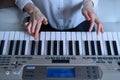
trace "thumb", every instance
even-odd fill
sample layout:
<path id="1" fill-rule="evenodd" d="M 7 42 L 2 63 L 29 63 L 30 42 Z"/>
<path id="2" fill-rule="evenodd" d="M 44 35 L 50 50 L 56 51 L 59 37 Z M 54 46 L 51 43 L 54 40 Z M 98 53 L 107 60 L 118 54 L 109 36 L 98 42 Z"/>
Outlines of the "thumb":
<path id="1" fill-rule="evenodd" d="M 83 12 L 82 12 L 86 20 L 90 20 L 90 18 L 88 14 L 88 12 L 83 10 Z"/>
<path id="2" fill-rule="evenodd" d="M 44 25 L 47 25 L 48 23 L 47 19 L 46 18 L 42 21 Z"/>
<path id="3" fill-rule="evenodd" d="M 30 22 L 25 22 L 24 26 L 27 30 L 27 27 L 29 23 Z"/>

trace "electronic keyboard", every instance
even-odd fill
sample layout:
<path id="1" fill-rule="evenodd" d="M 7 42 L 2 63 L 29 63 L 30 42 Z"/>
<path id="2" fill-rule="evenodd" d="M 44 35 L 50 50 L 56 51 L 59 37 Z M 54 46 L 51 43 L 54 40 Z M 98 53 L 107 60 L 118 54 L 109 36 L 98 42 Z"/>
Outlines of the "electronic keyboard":
<path id="1" fill-rule="evenodd" d="M 32 36 L 28 35 L 28 33 L 23 31 L 1 31 L 0 34 L 0 80 L 112 80 L 114 79 L 119 80 L 120 76 L 120 32 L 105 32 L 102 34 L 98 34 L 97 36 L 96 32 L 47 32 L 49 31 L 44 32 L 40 32 L 39 38 L 40 39 L 36 41 Z"/>

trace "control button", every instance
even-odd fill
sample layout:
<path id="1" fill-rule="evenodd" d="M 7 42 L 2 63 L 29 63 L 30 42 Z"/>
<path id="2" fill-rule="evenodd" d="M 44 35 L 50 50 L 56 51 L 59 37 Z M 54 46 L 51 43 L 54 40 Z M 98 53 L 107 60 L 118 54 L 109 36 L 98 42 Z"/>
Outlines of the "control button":
<path id="1" fill-rule="evenodd" d="M 35 68 L 35 66 L 27 66 L 26 69 L 34 70 Z"/>
<path id="2" fill-rule="evenodd" d="M 96 57 L 92 57 L 93 60 L 96 60 Z"/>
<path id="3" fill-rule="evenodd" d="M 15 71 L 14 70 L 13 75 L 20 75 L 20 72 L 19 71 Z"/>
<path id="4" fill-rule="evenodd" d="M 6 71 L 5 74 L 8 75 L 10 74 L 10 71 Z"/>
<path id="5" fill-rule="evenodd" d="M 45 57 L 46 60 L 50 60 L 50 57 Z"/>
<path id="6" fill-rule="evenodd" d="M 118 57 L 114 57 L 114 60 L 118 60 Z"/>
<path id="7" fill-rule="evenodd" d="M 120 66 L 120 62 L 118 62 L 119 67 Z"/>
<path id="8" fill-rule="evenodd" d="M 70 60 L 70 57 L 66 57 L 66 60 Z"/>
<path id="9" fill-rule="evenodd" d="M 109 64 L 112 64 L 112 61 L 108 61 Z"/>
<path id="10" fill-rule="evenodd" d="M 120 71 L 120 68 L 116 69 L 119 71 Z"/>
<path id="11" fill-rule="evenodd" d="M 65 60 L 66 58 L 65 57 L 61 57 L 61 60 Z"/>
<path id="12" fill-rule="evenodd" d="M 17 62 L 19 61 L 17 61 L 13 62 L 14 65 L 19 63 Z"/>
<path id="13" fill-rule="evenodd" d="M 3 67 L 4 69 L 8 69 L 8 67 Z"/>
<path id="14" fill-rule="evenodd" d="M 72 60 L 76 60 L 76 57 L 71 57 Z"/>

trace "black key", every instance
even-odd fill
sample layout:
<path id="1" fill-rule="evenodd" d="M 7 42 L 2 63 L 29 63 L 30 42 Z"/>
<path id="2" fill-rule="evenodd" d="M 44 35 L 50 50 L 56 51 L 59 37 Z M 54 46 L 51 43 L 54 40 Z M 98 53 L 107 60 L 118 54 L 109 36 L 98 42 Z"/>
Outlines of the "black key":
<path id="1" fill-rule="evenodd" d="M 89 55 L 89 48 L 88 41 L 84 41 L 84 47 L 86 56 L 87 55 Z"/>
<path id="2" fill-rule="evenodd" d="M 113 48 L 115 56 L 116 55 L 120 54 L 118 52 L 118 50 L 116 41 L 112 41 Z"/>
<path id="3" fill-rule="evenodd" d="M 16 55 L 20 54 L 19 53 L 20 44 L 20 40 L 17 40 L 16 43 L 15 54 Z"/>
<path id="4" fill-rule="evenodd" d="M 96 41 L 97 45 L 97 47 L 98 55 L 102 55 L 102 53 L 100 41 Z"/>
<path id="5" fill-rule="evenodd" d="M 10 43 L 8 55 L 12 55 L 13 48 L 14 44 L 14 40 L 10 40 Z"/>
<path id="6" fill-rule="evenodd" d="M 79 46 L 79 41 L 75 41 L 75 49 L 76 55 L 80 55 Z"/>
<path id="7" fill-rule="evenodd" d="M 53 55 L 57 55 L 57 41 L 53 41 Z"/>
<path id="8" fill-rule="evenodd" d="M 94 41 L 90 41 L 91 47 L 92 56 L 93 55 L 95 55 L 95 48 Z"/>
<path id="9" fill-rule="evenodd" d="M 38 55 L 41 55 L 41 48 L 42 42 L 40 41 L 38 41 Z"/>
<path id="10" fill-rule="evenodd" d="M 0 49 L 0 55 L 2 55 L 4 46 L 5 40 L 1 40 Z"/>
<path id="11" fill-rule="evenodd" d="M 63 55 L 63 41 L 60 41 L 59 46 L 60 44 L 59 49 L 59 54 L 62 55 Z"/>
<path id="12" fill-rule="evenodd" d="M 25 55 L 25 51 L 26 41 L 24 39 L 22 42 L 22 49 L 21 47 L 22 51 L 21 49 L 21 55 Z"/>
<path id="13" fill-rule="evenodd" d="M 108 55 L 113 55 L 111 53 L 110 42 L 108 41 L 106 41 L 106 46 Z"/>
<path id="14" fill-rule="evenodd" d="M 73 55 L 73 46 L 72 41 L 69 41 L 68 44 L 69 55 Z"/>
<path id="15" fill-rule="evenodd" d="M 31 51 L 31 55 L 34 55 L 35 49 L 35 42 L 36 41 L 32 40 Z"/>
<path id="16" fill-rule="evenodd" d="M 51 53 L 51 41 L 47 41 L 47 55 L 50 55 Z"/>

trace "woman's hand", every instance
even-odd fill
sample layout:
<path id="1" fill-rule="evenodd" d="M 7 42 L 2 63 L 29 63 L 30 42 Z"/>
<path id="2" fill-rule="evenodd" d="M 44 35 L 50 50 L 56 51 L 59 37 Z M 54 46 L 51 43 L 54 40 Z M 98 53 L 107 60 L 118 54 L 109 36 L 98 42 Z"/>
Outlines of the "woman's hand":
<path id="1" fill-rule="evenodd" d="M 32 37 L 33 35 L 35 39 L 38 40 L 39 38 L 39 32 L 42 24 L 43 24 L 47 25 L 48 23 L 47 19 L 36 6 L 31 3 L 29 5 L 29 3 L 25 6 L 26 8 L 27 10 L 26 10 L 29 14 L 30 15 L 30 19 L 28 23 L 27 21 L 25 24 L 25 28 L 29 31 L 27 32 L 32 35 Z M 27 6 L 28 7 L 26 7 L 26 6 Z"/>
<path id="2" fill-rule="evenodd" d="M 86 19 L 87 21 L 88 19 L 91 23 L 89 29 L 89 31 L 92 31 L 93 28 L 95 23 L 96 23 L 98 27 L 97 28 L 97 33 L 98 35 L 101 31 L 103 34 L 104 30 L 104 29 L 101 22 L 99 20 L 93 9 L 93 4 L 91 0 L 89 0 L 85 2 L 82 9 L 82 13 Z"/>

